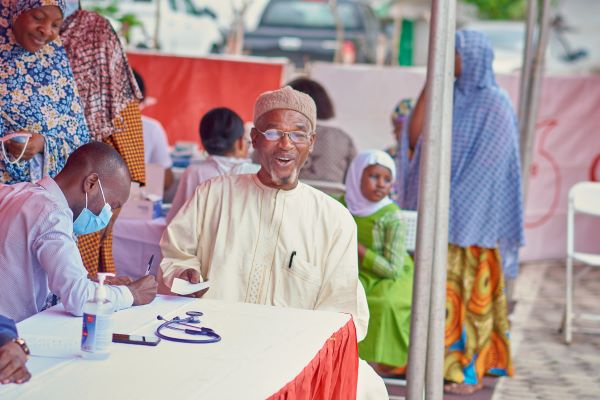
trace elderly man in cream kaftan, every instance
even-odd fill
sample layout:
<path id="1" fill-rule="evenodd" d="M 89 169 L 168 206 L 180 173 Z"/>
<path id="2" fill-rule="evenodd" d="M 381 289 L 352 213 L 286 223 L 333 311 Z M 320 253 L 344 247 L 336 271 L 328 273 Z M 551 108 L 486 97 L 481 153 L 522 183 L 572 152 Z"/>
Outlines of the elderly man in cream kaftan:
<path id="1" fill-rule="evenodd" d="M 218 177 L 200 184 L 194 195 L 169 224 L 161 241 L 163 257 L 159 274 L 160 292 L 168 292 L 175 277 L 193 281 L 202 279 L 211 281 L 210 291 L 196 294 L 208 298 L 290 307 L 350 313 L 353 317 L 359 342 L 366 336 L 369 314 L 364 290 L 358 279 L 357 240 L 356 226 L 351 215 L 342 205 L 325 194 L 298 181 L 298 173 L 313 147 L 316 110 L 314 102 L 307 96 L 286 86 L 279 90 L 262 94 L 255 105 L 252 139 L 262 167 L 257 174 Z M 359 368 L 358 399 L 388 398 L 383 383 L 363 361 Z"/>

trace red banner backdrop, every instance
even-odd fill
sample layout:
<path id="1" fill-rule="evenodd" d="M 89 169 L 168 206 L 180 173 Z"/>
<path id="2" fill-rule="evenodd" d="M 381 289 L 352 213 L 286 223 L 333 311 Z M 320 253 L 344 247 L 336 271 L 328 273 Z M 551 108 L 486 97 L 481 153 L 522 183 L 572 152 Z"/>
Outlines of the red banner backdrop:
<path id="1" fill-rule="evenodd" d="M 244 121 L 251 121 L 254 103 L 260 93 L 280 87 L 283 80 L 285 63 L 279 62 L 263 62 L 210 58 L 193 58 L 141 53 L 128 53 L 128 58 L 131 65 L 144 79 L 147 97 L 156 99 L 155 103 L 145 107 L 142 113 L 160 121 L 167 132 L 170 144 L 180 141 L 194 141 L 200 143 L 198 129 L 200 119 L 209 109 L 222 106 L 231 108 L 241 116 Z"/>

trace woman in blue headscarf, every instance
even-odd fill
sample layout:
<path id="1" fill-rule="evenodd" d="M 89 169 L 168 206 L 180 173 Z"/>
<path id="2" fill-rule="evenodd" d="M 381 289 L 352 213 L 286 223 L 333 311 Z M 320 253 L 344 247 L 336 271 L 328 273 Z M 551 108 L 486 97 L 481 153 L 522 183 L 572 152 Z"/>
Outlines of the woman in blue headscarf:
<path id="1" fill-rule="evenodd" d="M 480 32 L 464 30 L 457 32 L 452 137 L 451 186 L 450 192 L 448 265 L 445 342 L 446 348 L 445 379 L 451 382 L 445 389 L 450 392 L 467 394 L 479 388 L 484 374 L 509 375 L 513 374 L 508 333 L 509 328 L 504 290 L 504 274 L 515 277 L 518 269 L 518 249 L 523 243 L 523 226 L 521 184 L 517 123 L 513 108 L 507 95 L 497 84 L 492 68 L 493 50 L 487 37 Z M 399 178 L 398 185 L 400 207 L 407 209 L 417 209 L 418 187 L 425 99 L 428 91 L 424 88 L 401 139 L 398 162 Z"/>
<path id="2" fill-rule="evenodd" d="M 64 0 L 20 0 L 0 2 L 0 136 L 4 137 L 13 133 L 28 133 L 30 138 L 23 142 L 18 138 L 4 141 L 0 154 L 0 183 L 8 184 L 38 180 L 47 175 L 54 177 L 64 166 L 67 158 L 77 148 L 90 140 L 80 101 L 67 56 L 58 36 L 65 9 Z"/>

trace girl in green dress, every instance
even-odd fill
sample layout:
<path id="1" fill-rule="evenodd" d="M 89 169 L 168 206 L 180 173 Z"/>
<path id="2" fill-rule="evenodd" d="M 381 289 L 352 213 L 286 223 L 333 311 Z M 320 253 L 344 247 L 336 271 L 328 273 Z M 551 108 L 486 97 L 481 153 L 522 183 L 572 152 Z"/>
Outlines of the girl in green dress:
<path id="1" fill-rule="evenodd" d="M 371 363 L 381 375 L 399 375 L 405 373 L 408 351 L 413 279 L 413 262 L 405 247 L 406 227 L 401 217 L 400 209 L 389 197 L 396 172 L 394 161 L 386 152 L 375 150 L 369 150 L 359 153 L 351 164 L 346 177 L 346 194 L 342 201 L 354 217 L 358 228 L 358 236 L 359 278 L 365 289 L 370 312 L 370 317 L 367 336 L 359 345 L 359 354 L 361 358 Z"/>

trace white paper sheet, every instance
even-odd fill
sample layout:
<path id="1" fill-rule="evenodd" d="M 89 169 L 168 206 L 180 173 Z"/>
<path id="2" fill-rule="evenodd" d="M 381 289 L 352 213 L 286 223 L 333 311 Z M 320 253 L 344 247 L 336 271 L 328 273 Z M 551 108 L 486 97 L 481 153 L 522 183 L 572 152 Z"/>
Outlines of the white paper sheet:
<path id="1" fill-rule="evenodd" d="M 209 281 L 206 281 L 195 284 L 193 284 L 185 280 L 178 278 L 174 278 L 173 283 L 171 289 L 172 292 L 177 294 L 184 295 L 194 293 L 209 287 L 210 285 Z"/>

